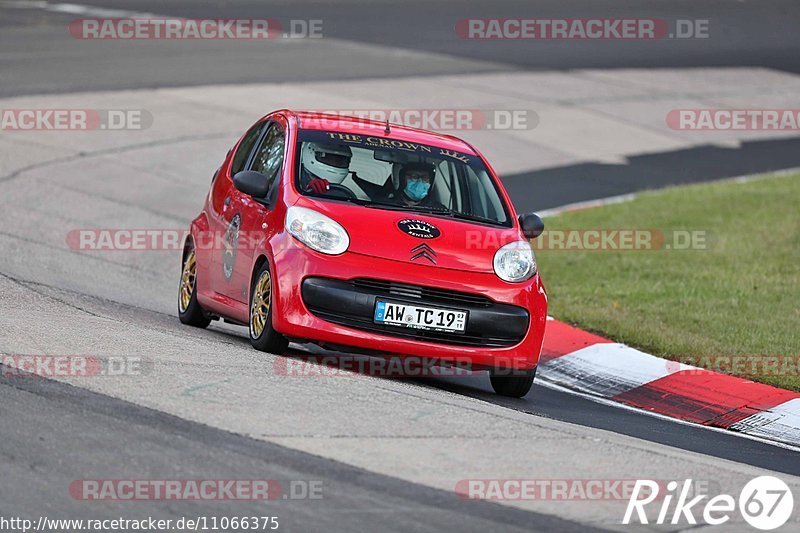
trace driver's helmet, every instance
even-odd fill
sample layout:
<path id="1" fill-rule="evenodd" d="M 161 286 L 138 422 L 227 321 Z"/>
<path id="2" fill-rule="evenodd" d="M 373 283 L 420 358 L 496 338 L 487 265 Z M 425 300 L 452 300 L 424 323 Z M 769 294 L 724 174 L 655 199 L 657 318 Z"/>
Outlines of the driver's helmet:
<path id="1" fill-rule="evenodd" d="M 301 156 L 301 164 L 304 169 L 312 175 L 327 180 L 331 183 L 338 184 L 342 183 L 349 173 L 349 167 L 352 154 L 350 147 L 342 145 L 311 142 L 307 142 L 303 144 Z"/>

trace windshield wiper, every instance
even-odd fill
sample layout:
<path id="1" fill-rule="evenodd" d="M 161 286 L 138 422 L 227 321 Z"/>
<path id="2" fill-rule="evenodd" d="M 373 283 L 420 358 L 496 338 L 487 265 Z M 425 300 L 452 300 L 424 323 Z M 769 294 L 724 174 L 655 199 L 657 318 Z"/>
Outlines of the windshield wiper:
<path id="1" fill-rule="evenodd" d="M 449 214 L 454 218 L 472 221 L 485 223 L 495 225 L 503 225 L 502 223 L 495 219 L 484 217 L 477 215 L 468 214 L 454 211 L 450 211 Z"/>
<path id="2" fill-rule="evenodd" d="M 372 208 L 405 211 L 420 212 L 449 217 L 464 220 L 479 222 L 496 225 L 502 225 L 499 221 L 485 217 L 463 213 L 444 207 L 427 206 L 423 205 L 412 206 L 399 204 L 376 202 L 372 202 L 365 205 Z"/>
<path id="3" fill-rule="evenodd" d="M 377 209 L 384 209 L 402 211 L 417 210 L 412 206 L 407 206 L 399 204 L 391 203 L 377 202 L 373 201 L 365 204 L 366 207 Z"/>
<path id="4" fill-rule="evenodd" d="M 368 205 L 369 201 L 357 198 L 346 196 L 330 196 L 323 194 L 306 194 L 307 197 L 317 199 L 329 200 L 340 201 L 344 201 L 363 206 Z"/>
<path id="5" fill-rule="evenodd" d="M 364 205 L 369 208 L 403 211 L 418 212 L 435 214 L 439 214 L 444 216 L 448 216 L 453 212 L 446 208 L 438 208 L 430 206 L 419 205 L 415 206 L 391 203 L 377 202 L 374 201 Z"/>

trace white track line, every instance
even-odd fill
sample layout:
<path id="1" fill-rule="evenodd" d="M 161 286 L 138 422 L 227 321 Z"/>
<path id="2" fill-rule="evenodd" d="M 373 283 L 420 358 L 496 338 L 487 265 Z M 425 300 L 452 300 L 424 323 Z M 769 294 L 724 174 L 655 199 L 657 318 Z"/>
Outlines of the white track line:
<path id="1" fill-rule="evenodd" d="M 710 426 L 706 426 L 634 407 L 605 398 L 586 393 L 576 391 L 548 381 L 537 376 L 535 383 L 550 389 L 570 394 L 576 395 L 583 398 L 604 405 L 624 409 L 630 411 L 692 427 L 704 429 L 759 442 L 794 451 L 800 452 L 800 447 L 759 437 L 722 428 Z"/>
<path id="2" fill-rule="evenodd" d="M 558 207 L 537 212 L 540 217 L 552 217 L 567 212 L 580 210 L 627 202 L 633 200 L 636 196 L 634 193 L 627 194 L 586 201 L 573 203 Z"/>
<path id="3" fill-rule="evenodd" d="M 76 15 L 85 17 L 110 18 L 165 18 L 151 13 L 127 10 L 105 8 L 94 6 L 70 3 L 50 3 L 46 1 L 32 0 L 12 0 L 0 2 L 0 7 L 19 9 L 25 9 L 42 10 L 55 13 Z"/>
<path id="4" fill-rule="evenodd" d="M 599 207 L 627 202 L 634 200 L 640 193 L 629 193 L 620 195 L 568 204 L 554 208 L 542 210 L 537 212 L 540 217 L 553 217 L 568 212 Z M 782 178 L 800 172 L 800 167 L 793 167 L 791 168 L 770 172 L 737 176 L 710 181 L 675 185 L 652 190 L 647 192 L 654 192 L 661 191 L 675 187 L 723 183 L 729 182 L 738 183 L 746 183 L 768 179 L 773 179 Z"/>

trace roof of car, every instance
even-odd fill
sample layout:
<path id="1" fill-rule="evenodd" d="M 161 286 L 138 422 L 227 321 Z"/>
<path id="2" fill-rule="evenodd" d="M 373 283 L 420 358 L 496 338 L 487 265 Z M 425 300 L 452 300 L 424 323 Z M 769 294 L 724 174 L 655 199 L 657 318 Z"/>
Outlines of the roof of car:
<path id="1" fill-rule="evenodd" d="M 455 136 L 437 133 L 394 123 L 390 123 L 390 135 L 385 133 L 386 123 L 376 121 L 361 117 L 299 110 L 284 110 L 286 114 L 294 116 L 298 122 L 299 128 L 304 129 L 341 132 L 362 135 L 377 135 L 398 140 L 430 145 L 476 155 L 475 151 L 469 144 Z"/>

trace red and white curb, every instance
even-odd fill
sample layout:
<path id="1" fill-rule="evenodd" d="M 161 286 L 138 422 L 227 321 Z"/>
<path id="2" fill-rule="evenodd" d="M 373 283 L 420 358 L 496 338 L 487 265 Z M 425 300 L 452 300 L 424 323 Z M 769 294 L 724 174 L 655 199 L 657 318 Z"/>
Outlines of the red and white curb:
<path id="1" fill-rule="evenodd" d="M 749 436 L 800 447 L 800 393 L 795 392 L 663 359 L 584 331 L 553 319 L 548 319 L 543 348 L 537 374 L 543 381 L 577 392 L 692 423 L 739 432 Z"/>

